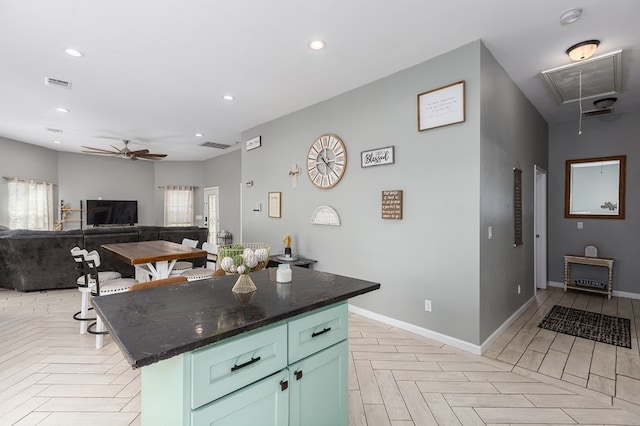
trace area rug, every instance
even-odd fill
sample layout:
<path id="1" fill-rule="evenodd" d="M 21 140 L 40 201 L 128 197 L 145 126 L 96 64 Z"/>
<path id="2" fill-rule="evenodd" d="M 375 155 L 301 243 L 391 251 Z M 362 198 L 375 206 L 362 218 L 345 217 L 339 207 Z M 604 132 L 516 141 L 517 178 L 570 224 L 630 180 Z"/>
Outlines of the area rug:
<path id="1" fill-rule="evenodd" d="M 538 327 L 561 333 L 627 348 L 631 348 L 630 319 L 622 318 L 555 305 L 540 323 Z"/>

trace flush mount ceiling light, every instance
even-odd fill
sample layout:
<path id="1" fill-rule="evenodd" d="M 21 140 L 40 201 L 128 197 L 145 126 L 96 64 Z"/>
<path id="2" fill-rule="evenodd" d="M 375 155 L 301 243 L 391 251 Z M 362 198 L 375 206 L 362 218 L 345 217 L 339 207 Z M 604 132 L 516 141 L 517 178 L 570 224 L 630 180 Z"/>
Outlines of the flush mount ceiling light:
<path id="1" fill-rule="evenodd" d="M 576 44 L 568 48 L 566 52 L 569 57 L 574 61 L 581 61 L 587 59 L 593 55 L 596 51 L 600 43 L 600 40 L 588 40 Z"/>
<path id="2" fill-rule="evenodd" d="M 53 143 L 56 144 L 61 144 L 62 142 L 58 140 L 54 140 Z"/>
<path id="3" fill-rule="evenodd" d="M 326 46 L 326 42 L 322 40 L 315 40 L 309 43 L 309 48 L 313 50 L 321 50 L 325 48 Z"/>
<path id="4" fill-rule="evenodd" d="M 599 109 L 611 108 L 617 100 L 617 98 L 615 97 L 608 97 L 606 98 L 598 99 L 593 102 L 594 106 Z"/>
<path id="5" fill-rule="evenodd" d="M 198 137 L 203 137 L 203 134 L 201 133 L 195 133 L 195 136 Z"/>
<path id="6" fill-rule="evenodd" d="M 66 113 L 70 112 L 70 110 L 66 108 L 62 107 L 57 107 L 59 108 L 55 108 L 55 110 L 62 113 Z"/>
<path id="7" fill-rule="evenodd" d="M 576 8 L 564 12 L 561 16 L 560 19 L 560 24 L 565 25 L 573 23 L 580 19 L 582 11 L 582 9 L 580 8 Z"/>
<path id="8" fill-rule="evenodd" d="M 234 96 L 230 95 L 223 95 L 222 98 L 223 100 L 228 101 L 232 101 L 236 98 Z"/>
<path id="9" fill-rule="evenodd" d="M 83 53 L 75 49 L 70 48 L 66 48 L 68 49 L 65 49 L 65 53 L 70 56 L 78 58 L 83 57 L 84 55 Z"/>

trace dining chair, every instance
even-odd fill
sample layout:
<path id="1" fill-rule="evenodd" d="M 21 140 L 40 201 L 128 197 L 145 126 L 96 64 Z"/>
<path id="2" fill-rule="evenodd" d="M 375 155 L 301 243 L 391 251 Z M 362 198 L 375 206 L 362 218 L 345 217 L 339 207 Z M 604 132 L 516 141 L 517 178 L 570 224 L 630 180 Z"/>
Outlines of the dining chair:
<path id="1" fill-rule="evenodd" d="M 81 310 L 72 315 L 74 319 L 80 321 L 80 334 L 85 334 L 88 326 L 88 321 L 95 321 L 96 317 L 88 317 L 88 311 L 94 309 L 89 306 L 89 296 L 93 288 L 96 284 L 96 279 L 90 274 L 86 273 L 83 264 L 84 255 L 88 254 L 87 249 L 81 249 L 77 246 L 72 248 L 70 252 L 76 264 L 76 270 L 80 271 L 80 274 L 76 281 L 78 289 L 81 293 Z M 98 271 L 98 278 L 104 283 L 121 278 L 121 274 L 116 271 Z"/>
<path id="2" fill-rule="evenodd" d="M 132 278 L 122 278 L 108 281 L 101 283 L 100 277 L 98 273 L 98 268 L 101 262 L 99 253 L 95 250 L 83 255 L 83 265 L 85 269 L 85 274 L 90 274 L 96 278 L 95 285 L 91 287 L 91 297 L 97 297 L 112 294 L 126 292 L 132 285 L 137 283 L 138 281 Z M 103 345 L 104 335 L 109 333 L 105 330 L 102 318 L 96 314 L 96 322 L 92 323 L 87 328 L 88 333 L 96 335 L 96 349 L 101 349 Z"/>
<path id="3" fill-rule="evenodd" d="M 207 258 L 206 267 L 215 270 L 216 268 L 217 257 L 218 245 L 213 243 L 205 242 L 202 245 L 202 249 L 208 252 Z"/>
<path id="4" fill-rule="evenodd" d="M 215 269 L 207 268 L 201 267 L 203 268 L 194 268 L 190 270 L 184 272 L 181 276 L 185 277 L 189 281 L 193 281 L 207 279 L 214 277 L 222 276 L 226 275 L 223 269 Z"/>
<path id="5" fill-rule="evenodd" d="M 144 282 L 137 283 L 132 285 L 129 289 L 129 291 L 135 291 L 144 289 L 174 284 L 179 283 L 188 282 L 188 278 L 182 275 L 178 275 L 172 277 Z"/>
<path id="6" fill-rule="evenodd" d="M 185 261 L 177 261 L 174 265 L 169 275 L 172 276 L 176 275 L 180 275 L 185 272 L 193 268 L 193 262 Z M 197 248 L 199 241 L 191 239 L 183 238 L 181 245 L 192 248 Z"/>

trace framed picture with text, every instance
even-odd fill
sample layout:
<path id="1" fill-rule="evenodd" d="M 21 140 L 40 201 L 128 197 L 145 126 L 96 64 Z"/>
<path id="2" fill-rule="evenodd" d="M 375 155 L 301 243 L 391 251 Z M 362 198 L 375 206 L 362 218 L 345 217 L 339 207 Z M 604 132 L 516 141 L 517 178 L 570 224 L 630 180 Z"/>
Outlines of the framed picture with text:
<path id="1" fill-rule="evenodd" d="M 436 89 L 418 94 L 417 98 L 418 102 L 418 130 L 422 131 L 466 121 L 465 120 L 465 81 L 461 81 Z"/>

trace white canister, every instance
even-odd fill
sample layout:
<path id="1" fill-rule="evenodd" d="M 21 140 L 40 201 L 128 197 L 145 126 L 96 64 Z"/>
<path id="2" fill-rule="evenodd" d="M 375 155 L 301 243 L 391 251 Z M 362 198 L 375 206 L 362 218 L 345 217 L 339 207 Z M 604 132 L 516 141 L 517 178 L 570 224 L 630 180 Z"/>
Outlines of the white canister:
<path id="1" fill-rule="evenodd" d="M 276 282 L 283 283 L 291 282 L 292 280 L 292 271 L 289 264 L 279 264 L 278 267 L 276 275 Z"/>

